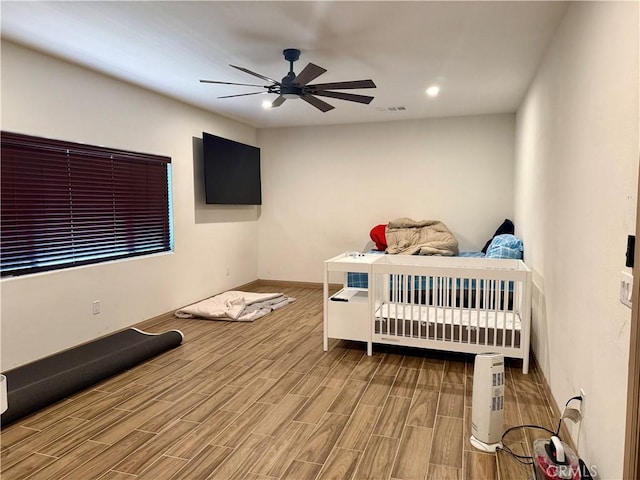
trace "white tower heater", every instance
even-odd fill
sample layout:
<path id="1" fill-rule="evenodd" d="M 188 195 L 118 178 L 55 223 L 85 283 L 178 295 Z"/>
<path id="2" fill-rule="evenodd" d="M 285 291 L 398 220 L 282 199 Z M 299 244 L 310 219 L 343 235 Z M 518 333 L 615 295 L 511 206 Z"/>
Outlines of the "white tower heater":
<path id="1" fill-rule="evenodd" d="M 488 353 L 475 355 L 472 400 L 472 435 L 469 442 L 476 448 L 486 452 L 495 452 L 496 448 L 501 447 L 501 437 L 503 430 L 504 392 L 504 358 L 502 354 Z"/>

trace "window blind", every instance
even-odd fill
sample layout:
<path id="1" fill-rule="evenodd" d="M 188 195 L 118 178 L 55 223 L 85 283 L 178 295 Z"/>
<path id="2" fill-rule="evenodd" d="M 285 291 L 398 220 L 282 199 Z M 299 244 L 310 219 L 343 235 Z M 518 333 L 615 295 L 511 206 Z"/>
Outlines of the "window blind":
<path id="1" fill-rule="evenodd" d="M 172 246 L 170 211 L 170 157 L 138 153 L 11 133 L 1 132 L 0 194 L 0 270 L 2 276 L 18 275 L 94 263 L 170 250 Z"/>

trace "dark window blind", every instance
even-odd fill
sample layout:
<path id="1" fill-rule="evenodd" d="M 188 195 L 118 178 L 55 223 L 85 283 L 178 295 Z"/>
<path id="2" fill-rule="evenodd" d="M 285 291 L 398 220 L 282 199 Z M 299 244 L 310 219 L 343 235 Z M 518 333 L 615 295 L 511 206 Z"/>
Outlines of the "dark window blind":
<path id="1" fill-rule="evenodd" d="M 170 217 L 170 158 L 41 138 L 6 132 L 1 132 L 0 193 L 0 268 L 2 276 L 19 275 L 166 251 L 171 249 L 172 237 Z"/>

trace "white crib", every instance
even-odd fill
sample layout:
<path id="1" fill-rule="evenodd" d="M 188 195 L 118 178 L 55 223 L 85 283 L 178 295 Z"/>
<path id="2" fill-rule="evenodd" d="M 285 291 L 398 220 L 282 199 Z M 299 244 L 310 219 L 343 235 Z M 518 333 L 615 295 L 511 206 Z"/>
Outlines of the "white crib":
<path id="1" fill-rule="evenodd" d="M 366 255 L 351 257 L 344 254 L 325 261 L 324 302 L 324 349 L 328 350 L 328 338 L 337 338 L 367 342 L 367 353 L 371 356 L 373 344 L 387 344 L 468 353 L 500 353 L 507 357 L 522 359 L 524 373 L 528 373 L 529 361 L 531 297 L 531 272 L 521 260 L 456 257 L 410 256 L 398 255 Z M 347 272 L 359 272 L 367 275 L 368 287 L 351 288 L 346 280 Z M 344 288 L 334 295 L 329 296 L 328 287 L 331 272 L 345 276 Z"/>
<path id="2" fill-rule="evenodd" d="M 372 264 L 369 280 L 369 294 L 372 323 L 371 328 L 371 342 L 468 353 L 494 352 L 523 360 L 523 373 L 528 373 L 529 361 L 531 294 L 531 272 L 522 261 L 502 259 L 384 255 Z"/>

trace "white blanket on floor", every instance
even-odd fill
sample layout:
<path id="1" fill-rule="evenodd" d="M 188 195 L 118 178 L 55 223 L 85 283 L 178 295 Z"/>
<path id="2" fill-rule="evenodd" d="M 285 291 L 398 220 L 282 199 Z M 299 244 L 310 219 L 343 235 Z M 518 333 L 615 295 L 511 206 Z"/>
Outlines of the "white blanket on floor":
<path id="1" fill-rule="evenodd" d="M 285 296 L 281 293 L 260 293 L 236 291 L 228 291 L 182 308 L 175 312 L 175 316 L 182 318 L 191 318 L 196 317 L 216 320 L 239 321 L 253 321 L 276 309 L 293 302 L 295 298 Z"/>

